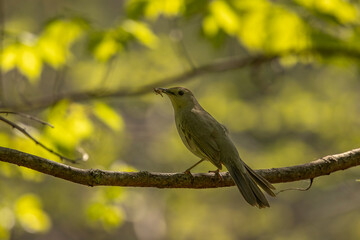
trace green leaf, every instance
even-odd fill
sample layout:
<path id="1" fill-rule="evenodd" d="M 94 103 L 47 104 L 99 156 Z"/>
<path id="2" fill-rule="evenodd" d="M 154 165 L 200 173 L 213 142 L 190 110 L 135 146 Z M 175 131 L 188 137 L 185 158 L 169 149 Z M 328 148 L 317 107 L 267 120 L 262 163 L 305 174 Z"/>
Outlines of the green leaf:
<path id="1" fill-rule="evenodd" d="M 3 50 L 3 51 L 0 56 L 0 63 L 3 70 L 5 72 L 9 71 L 15 67 L 16 67 L 17 57 L 17 47 L 14 43 L 14 45 L 10 45 L 5 47 Z"/>
<path id="2" fill-rule="evenodd" d="M 61 66 L 63 66 L 70 55 L 70 48 L 75 41 L 80 38 L 84 31 L 85 27 L 84 23 L 80 21 L 74 20 L 70 20 L 58 19 L 53 21 L 52 21 L 47 25 L 45 29 L 40 36 L 38 42 L 38 48 L 45 62 L 49 63 L 53 67 L 57 69 Z"/>
<path id="3" fill-rule="evenodd" d="M 280 52 L 295 50 L 301 50 L 307 47 L 311 44 L 309 34 L 309 28 L 305 22 L 296 14 L 280 5 L 270 3 L 265 0 L 256 0 L 249 2 L 243 1 L 235 3 L 238 11 L 245 13 L 240 16 L 241 25 L 237 34 L 238 40 L 251 50 L 256 51 L 265 51 L 269 53 Z"/>
<path id="4" fill-rule="evenodd" d="M 186 5 L 184 0 L 155 0 L 157 1 L 149 0 L 131 0 L 128 4 L 128 8 L 127 6 L 129 12 L 137 13 L 137 15 L 144 14 L 147 18 L 155 20 L 157 18 L 162 15 L 166 17 L 174 17 L 179 15 L 183 13 Z M 143 3 L 140 2 L 145 2 Z"/>
<path id="5" fill-rule="evenodd" d="M 74 103 L 70 104 L 66 101 L 62 101 L 53 108 L 48 114 L 48 121 L 54 125 L 54 128 L 46 128 L 44 138 L 53 140 L 54 144 L 64 148 L 69 151 L 74 149 L 82 141 L 90 137 L 94 130 L 92 122 L 89 118 L 88 113 L 83 105 Z"/>
<path id="6" fill-rule="evenodd" d="M 359 12 L 357 8 L 353 5 L 347 1 L 341 0 L 296 0 L 297 3 L 316 13 L 322 14 L 322 16 L 330 18 L 333 17 L 343 24 L 350 23 L 359 23 Z"/>
<path id="7" fill-rule="evenodd" d="M 215 18 L 211 15 L 210 15 L 206 17 L 205 17 L 202 24 L 204 32 L 207 36 L 211 37 L 215 36 L 218 32 L 219 31 L 219 27 L 217 22 Z"/>
<path id="8" fill-rule="evenodd" d="M 84 22 L 77 19 L 58 19 L 51 21 L 46 27 L 43 33 L 42 34 L 43 37 L 55 40 L 57 41 L 59 45 L 61 45 L 65 47 L 68 47 L 76 41 L 83 33 L 86 27 L 86 25 Z"/>
<path id="9" fill-rule="evenodd" d="M 65 64 L 71 54 L 70 53 L 70 47 L 82 34 L 84 30 L 84 23 L 77 20 L 54 20 L 48 24 L 38 38 L 33 37 L 30 33 L 24 36 L 31 36 L 31 38 L 27 37 L 20 38 L 20 41 L 6 46 L 0 57 L 0 62 L 2 69 L 6 72 L 11 70 L 15 67 L 34 84 L 39 78 L 42 71 L 43 62 L 46 62 L 56 69 Z"/>
<path id="10" fill-rule="evenodd" d="M 219 26 L 227 33 L 230 35 L 234 35 L 239 29 L 239 20 L 236 13 L 225 1 L 219 0 L 217 0 L 210 3 L 209 7 L 211 12 L 218 25 Z"/>
<path id="11" fill-rule="evenodd" d="M 65 64 L 67 55 L 68 55 L 68 49 L 67 49 L 62 46 L 54 39 L 47 37 L 41 37 L 38 42 L 38 48 L 41 55 L 44 61 L 46 62 L 56 69 L 57 69 Z"/>
<path id="12" fill-rule="evenodd" d="M 106 36 L 100 41 L 94 49 L 94 55 L 96 58 L 98 60 L 102 62 L 106 62 L 120 50 L 122 49 L 122 45 L 118 42 L 117 43 L 116 39 L 110 36 Z"/>
<path id="13" fill-rule="evenodd" d="M 32 194 L 27 194 L 22 196 L 17 200 L 15 204 L 15 208 L 16 216 L 20 223 L 23 228 L 28 232 L 33 233 L 46 232 L 50 229 L 51 225 L 50 219 L 46 213 L 42 210 L 41 201 L 36 195 Z"/>
<path id="14" fill-rule="evenodd" d="M 147 25 L 141 22 L 136 21 L 132 20 L 126 20 L 123 25 L 124 29 L 130 33 L 141 43 L 146 46 L 150 48 L 154 48 L 157 46 L 158 40 L 156 36 L 147 26 Z"/>
<path id="15" fill-rule="evenodd" d="M 37 50 L 37 48 L 32 46 L 23 45 L 19 45 L 17 51 L 17 66 L 22 74 L 23 74 L 33 83 L 35 83 L 38 79 L 42 70 L 42 61 L 41 56 Z"/>
<path id="16" fill-rule="evenodd" d="M 41 56 L 38 51 L 37 47 L 33 45 L 27 45 L 20 43 L 17 43 L 6 46 L 0 56 L 0 62 L 2 69 L 6 72 L 11 70 L 16 67 L 18 68 L 21 73 L 27 77 L 33 84 L 38 79 L 42 70 L 42 61 Z"/>
<path id="17" fill-rule="evenodd" d="M 124 122 L 121 116 L 109 106 L 107 104 L 100 102 L 96 102 L 94 105 L 93 112 L 98 119 L 114 130 L 119 131 L 123 130 L 124 128 Z"/>

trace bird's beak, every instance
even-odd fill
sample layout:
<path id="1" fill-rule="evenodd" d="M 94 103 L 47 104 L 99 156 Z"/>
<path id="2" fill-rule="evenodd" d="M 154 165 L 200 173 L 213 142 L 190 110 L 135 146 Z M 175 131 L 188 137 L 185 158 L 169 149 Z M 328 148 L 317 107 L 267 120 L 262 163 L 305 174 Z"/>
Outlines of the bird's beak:
<path id="1" fill-rule="evenodd" d="M 160 94 L 162 93 L 175 95 L 171 90 L 164 88 L 154 88 L 155 93 L 162 95 Z"/>

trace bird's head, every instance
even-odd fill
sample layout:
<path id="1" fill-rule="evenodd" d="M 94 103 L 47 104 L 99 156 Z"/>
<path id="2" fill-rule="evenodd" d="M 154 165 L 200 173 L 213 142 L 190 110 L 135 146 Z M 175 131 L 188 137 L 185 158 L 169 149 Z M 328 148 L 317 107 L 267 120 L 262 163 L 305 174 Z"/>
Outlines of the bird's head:
<path id="1" fill-rule="evenodd" d="M 197 101 L 191 91 L 185 88 L 181 87 L 173 87 L 171 88 L 155 88 L 154 91 L 158 94 L 165 93 L 170 99 L 172 103 L 173 107 L 175 111 L 187 108 L 192 108 L 195 106 L 199 105 Z"/>

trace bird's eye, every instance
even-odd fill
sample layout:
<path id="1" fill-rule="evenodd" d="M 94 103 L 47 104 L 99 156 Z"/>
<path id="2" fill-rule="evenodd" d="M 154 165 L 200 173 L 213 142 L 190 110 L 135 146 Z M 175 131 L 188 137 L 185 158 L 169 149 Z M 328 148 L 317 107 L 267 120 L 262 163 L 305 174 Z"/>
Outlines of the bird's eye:
<path id="1" fill-rule="evenodd" d="M 181 89 L 178 93 L 181 97 L 184 93 Z"/>

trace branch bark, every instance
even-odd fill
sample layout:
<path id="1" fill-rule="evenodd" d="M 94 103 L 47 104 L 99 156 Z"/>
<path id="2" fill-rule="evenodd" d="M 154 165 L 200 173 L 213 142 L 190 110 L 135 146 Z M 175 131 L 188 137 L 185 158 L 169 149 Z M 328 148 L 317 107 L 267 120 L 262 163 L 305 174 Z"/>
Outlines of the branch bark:
<path id="1" fill-rule="evenodd" d="M 82 169 L 49 160 L 12 149 L 0 147 L 0 161 L 6 162 L 32 169 L 39 172 L 79 184 L 90 186 L 111 186 L 144 187 L 169 188 L 213 188 L 234 186 L 234 182 L 228 173 L 222 173 L 224 181 L 219 182 L 217 177 L 213 174 L 205 173 L 201 173 L 193 174 L 193 178 L 186 174 L 182 173 L 151 173 L 146 171 L 134 172 L 122 172 L 108 171 L 96 169 Z M 360 148 L 339 154 L 326 156 L 314 161 L 305 164 L 287 167 L 258 170 L 255 171 L 260 174 L 272 183 L 276 183 L 289 182 L 315 178 L 320 176 L 327 175 L 340 170 L 343 170 L 360 165 Z"/>

